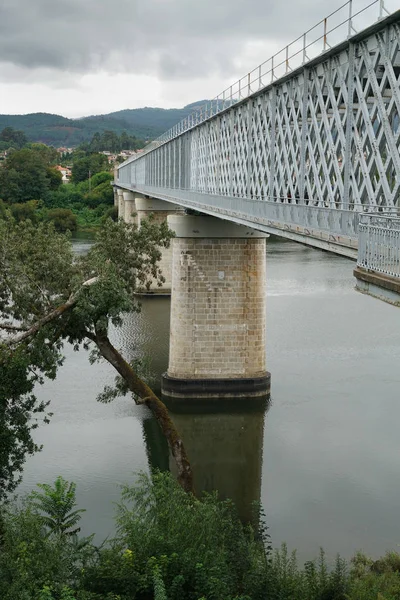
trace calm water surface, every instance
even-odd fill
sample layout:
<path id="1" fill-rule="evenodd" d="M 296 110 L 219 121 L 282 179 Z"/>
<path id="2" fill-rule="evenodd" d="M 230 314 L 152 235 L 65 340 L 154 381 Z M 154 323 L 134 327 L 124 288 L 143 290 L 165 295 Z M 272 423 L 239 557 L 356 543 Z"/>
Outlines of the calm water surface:
<path id="1" fill-rule="evenodd" d="M 271 241 L 268 245 L 267 272 L 267 350 L 269 370 L 272 374 L 272 401 L 267 413 L 235 411 L 210 414 L 179 414 L 174 417 L 188 448 L 199 487 L 216 488 L 235 499 L 244 513 L 253 499 L 261 498 L 275 547 L 285 540 L 291 548 L 298 548 L 301 561 L 314 557 L 322 544 L 330 556 L 338 552 L 347 557 L 361 548 L 375 557 L 386 550 L 400 548 L 400 523 L 398 517 L 400 502 L 400 310 L 354 291 L 353 264 L 350 260 L 292 243 Z M 168 455 L 163 441 L 146 407 L 136 407 L 127 397 L 104 406 L 95 401 L 104 384 L 113 383 L 114 373 L 106 363 L 90 366 L 85 352 L 75 353 L 68 348 L 66 362 L 56 382 L 46 383 L 38 392 L 43 399 L 51 399 L 54 416 L 50 425 L 41 427 L 36 436 L 45 449 L 27 462 L 22 490 L 30 490 L 36 482 L 51 482 L 60 474 L 77 483 L 79 504 L 88 510 L 83 519 L 83 533 L 97 532 L 99 539 L 113 533 L 114 502 L 119 501 L 118 483 L 134 481 L 134 472 L 148 469 L 149 462 L 163 468 L 168 468 Z M 114 339 L 127 356 L 151 356 L 151 369 L 157 383 L 167 364 L 169 325 L 169 298 L 145 300 L 141 315 L 130 315 Z M 84 251 L 85 240 L 76 243 L 78 251 Z"/>

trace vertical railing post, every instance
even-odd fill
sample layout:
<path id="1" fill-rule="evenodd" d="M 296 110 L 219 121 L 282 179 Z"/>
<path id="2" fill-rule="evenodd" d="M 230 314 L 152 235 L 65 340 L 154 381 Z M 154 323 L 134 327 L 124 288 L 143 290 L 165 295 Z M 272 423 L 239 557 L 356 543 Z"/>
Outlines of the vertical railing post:
<path id="1" fill-rule="evenodd" d="M 272 90 L 271 107 L 270 106 L 271 113 L 271 124 L 270 147 L 270 168 L 269 172 L 270 190 L 269 198 L 272 203 L 274 200 L 274 190 L 275 168 L 275 155 L 276 147 L 275 149 L 276 139 L 276 111 L 277 113 L 276 104 L 276 86 L 273 86 Z"/>
<path id="2" fill-rule="evenodd" d="M 233 196 L 233 173 L 234 159 L 233 161 L 234 153 L 234 119 L 235 115 L 234 114 L 236 109 L 231 109 L 230 114 L 230 138 L 229 169 L 229 188 L 228 192 L 229 196 Z"/>
<path id="3" fill-rule="evenodd" d="M 246 197 L 249 198 L 251 197 L 251 166 L 252 144 L 252 127 L 253 105 L 253 100 L 249 99 L 247 102 L 248 115 L 247 124 L 247 162 L 246 185 Z"/>
<path id="4" fill-rule="evenodd" d="M 349 8 L 348 27 L 348 37 L 351 37 L 352 31 L 352 0 L 349 0 Z"/>
<path id="5" fill-rule="evenodd" d="M 308 124 L 307 120 L 308 100 L 308 87 L 309 73 L 307 68 L 304 68 L 303 73 L 303 90 L 302 113 L 301 144 L 300 155 L 300 183 L 299 188 L 300 202 L 305 205 L 305 193 L 306 187 L 305 183 L 306 167 L 306 156 L 307 138 Z"/>
<path id="6" fill-rule="evenodd" d="M 304 33 L 303 36 L 303 63 L 304 65 L 307 60 L 306 47 L 306 33 Z"/>
<path id="7" fill-rule="evenodd" d="M 219 116 L 216 120 L 217 137 L 216 160 L 216 169 L 215 184 L 216 194 L 220 196 L 220 174 L 221 152 L 221 125 L 222 119 L 226 119 L 225 115 Z"/>
<path id="8" fill-rule="evenodd" d="M 350 179 L 352 171 L 351 156 L 351 152 L 353 133 L 353 119 L 354 121 L 353 110 L 354 82 L 355 73 L 354 75 L 355 46 L 354 43 L 350 43 L 348 49 L 349 57 L 347 81 L 347 90 L 348 94 L 347 101 L 347 113 L 345 137 L 346 143 L 342 159 L 344 160 L 344 186 L 342 204 L 342 210 L 349 210 L 350 188 Z"/>
<path id="9" fill-rule="evenodd" d="M 323 49 L 325 52 L 327 45 L 327 18 L 325 18 L 324 21 L 324 27 L 323 44 Z"/>

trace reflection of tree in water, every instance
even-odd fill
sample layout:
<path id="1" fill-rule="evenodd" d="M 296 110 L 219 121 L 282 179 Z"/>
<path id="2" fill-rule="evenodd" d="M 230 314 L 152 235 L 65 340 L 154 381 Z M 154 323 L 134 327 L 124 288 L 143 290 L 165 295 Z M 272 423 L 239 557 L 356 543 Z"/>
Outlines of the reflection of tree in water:
<path id="1" fill-rule="evenodd" d="M 169 471 L 169 455 L 168 444 L 160 429 L 159 425 L 154 418 L 143 419 L 143 436 L 148 460 L 149 468 L 154 469 L 158 469 L 162 471 Z"/>
<path id="2" fill-rule="evenodd" d="M 224 403 L 227 409 L 218 411 L 201 409 L 199 402 L 193 405 L 193 400 L 189 400 L 191 413 L 179 411 L 170 414 L 184 442 L 194 473 L 195 488 L 197 492 L 218 490 L 220 498 L 230 498 L 234 501 L 243 520 L 251 520 L 252 504 L 260 501 L 263 437 L 265 406 L 252 410 L 248 409 L 249 400 L 242 400 L 239 406 L 235 400 L 235 411 L 229 410 L 229 403 Z M 174 461 L 169 459 L 167 446 L 156 423 L 148 419 L 144 424 L 144 433 L 150 466 L 165 470 L 169 468 L 174 474 L 175 470 Z"/>
<path id="3" fill-rule="evenodd" d="M 158 395 L 160 393 L 162 373 L 167 370 L 168 364 L 169 326 L 170 299 L 161 296 L 143 297 L 141 301 L 141 312 L 124 315 L 124 322 L 122 327 L 115 331 L 117 345 L 130 360 L 140 359 L 142 365 L 139 369 L 144 379 Z"/>

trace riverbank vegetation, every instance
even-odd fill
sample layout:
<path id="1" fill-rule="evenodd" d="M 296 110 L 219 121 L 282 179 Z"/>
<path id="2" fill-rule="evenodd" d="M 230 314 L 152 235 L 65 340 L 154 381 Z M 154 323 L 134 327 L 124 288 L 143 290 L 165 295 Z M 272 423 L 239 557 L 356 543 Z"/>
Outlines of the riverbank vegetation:
<path id="1" fill-rule="evenodd" d="M 96 546 L 93 536 L 80 536 L 79 525 L 83 510 L 76 506 L 74 485 L 58 477 L 54 485 L 41 485 L 19 504 L 15 502 L 3 507 L 1 511 L 2 534 L 0 540 L 0 597 L 4 600 L 325 600 L 394 600 L 400 597 L 400 556 L 392 552 L 376 562 L 359 553 L 349 562 L 338 557 L 334 565 L 328 565 L 322 551 L 317 559 L 299 567 L 294 553 L 290 554 L 285 546 L 278 550 L 272 550 L 266 526 L 257 509 L 253 524 L 242 524 L 232 502 L 219 500 L 216 493 L 198 498 L 184 492 L 170 474 L 155 472 L 151 476 L 140 474 L 134 485 L 123 486 L 121 502 L 117 509 L 115 538 Z"/>
<path id="2" fill-rule="evenodd" d="M 39 401 L 34 394 L 34 388 L 47 378 L 54 379 L 64 359 L 63 345 L 68 342 L 78 349 L 90 351 L 90 361 L 105 360 L 114 367 L 117 377 L 115 387 L 105 389 L 100 399 L 106 403 L 121 395 L 129 394 L 137 404 L 146 404 L 159 424 L 177 464 L 178 479 L 186 491 L 193 491 L 192 473 L 183 444 L 165 406 L 138 374 L 137 364 L 128 362 L 109 339 L 109 328 L 122 326 L 124 313 L 141 310 L 137 292 L 148 290 L 151 284 L 162 284 L 164 280 L 159 265 L 162 248 L 168 246 L 173 235 L 165 222 L 157 225 L 152 219 L 144 219 L 139 230 L 135 224 L 106 220 L 94 244 L 85 256 L 74 257 L 69 237 L 56 232 L 52 223 L 35 223 L 28 219 L 19 222 L 7 214 L 0 222 L 0 253 L 2 264 L 0 286 L 0 500 L 16 488 L 26 456 L 39 450 L 32 437 L 32 430 L 38 426 L 38 418 L 47 421 L 49 417 L 47 405 Z"/>
<path id="3" fill-rule="evenodd" d="M 18 222 L 29 218 L 32 222 L 52 221 L 58 231 L 74 231 L 78 229 L 91 229 L 99 227 L 106 217 L 117 218 L 111 182 L 113 178 L 107 158 L 104 154 L 79 149 L 70 156 L 72 177 L 69 183 L 63 184 L 60 170 L 63 160 L 54 148 L 39 144 L 31 144 L 20 149 L 13 149 L 9 152 L 0 169 L 0 217 L 7 209 Z"/>

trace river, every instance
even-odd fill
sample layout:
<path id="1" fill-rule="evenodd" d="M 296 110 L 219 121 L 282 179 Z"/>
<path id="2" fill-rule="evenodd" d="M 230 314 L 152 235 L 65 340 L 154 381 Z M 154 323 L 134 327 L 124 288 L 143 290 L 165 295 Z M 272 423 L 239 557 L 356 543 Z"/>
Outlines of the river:
<path id="1" fill-rule="evenodd" d="M 400 545 L 400 523 L 398 517 L 400 497 L 400 310 L 354 291 L 353 263 L 347 259 L 290 242 L 269 240 L 267 262 L 267 365 L 272 374 L 272 401 L 266 413 L 236 409 L 210 413 L 179 414 L 174 417 L 187 445 L 199 486 L 214 487 L 235 498 L 242 512 L 248 510 L 251 500 L 261 498 L 274 547 L 286 541 L 290 549 L 297 548 L 301 561 L 315 557 L 322 545 L 330 557 L 338 552 L 347 558 L 360 548 L 375 557 Z M 149 462 L 166 469 L 169 461 L 164 442 L 146 407 L 138 407 L 127 397 L 106 405 L 95 401 L 104 384 L 113 383 L 114 373 L 108 364 L 89 365 L 87 353 L 67 349 L 67 359 L 55 382 L 46 382 L 37 392 L 42 399 L 50 399 L 54 418 L 38 430 L 35 438 L 44 445 L 43 451 L 27 461 L 21 492 L 29 491 L 37 482 L 52 482 L 59 475 L 76 482 L 79 505 L 87 510 L 82 521 L 83 534 L 95 531 L 99 540 L 113 533 L 113 515 L 121 482 L 134 482 L 136 471 L 148 469 Z M 150 357 L 149 370 L 155 375 L 155 385 L 167 366 L 169 323 L 169 298 L 145 299 L 141 315 L 130 315 L 114 338 L 128 357 Z M 85 239 L 74 242 L 77 252 L 85 250 Z"/>

